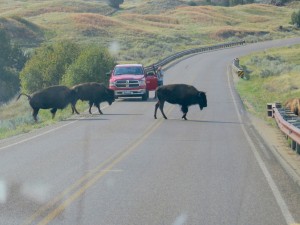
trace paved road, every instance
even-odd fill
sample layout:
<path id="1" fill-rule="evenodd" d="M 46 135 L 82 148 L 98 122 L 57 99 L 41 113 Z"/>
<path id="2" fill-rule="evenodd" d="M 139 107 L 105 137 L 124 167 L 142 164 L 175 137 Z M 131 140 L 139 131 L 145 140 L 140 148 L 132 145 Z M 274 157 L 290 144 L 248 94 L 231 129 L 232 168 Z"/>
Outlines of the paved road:
<path id="1" fill-rule="evenodd" d="M 0 142 L 0 224 L 7 225 L 47 225 L 184 225 L 213 225 L 217 224 L 236 225 L 279 225 L 300 223 L 300 194 L 299 187 L 293 183 L 276 161 L 250 123 L 237 95 L 234 90 L 231 78 L 227 73 L 227 66 L 233 59 L 249 52 L 288 43 L 287 40 L 255 44 L 197 55 L 184 60 L 168 69 L 165 76 L 165 83 L 181 83 L 194 84 L 198 89 L 207 92 L 208 107 L 201 112 L 197 106 L 190 107 L 187 121 L 181 120 L 180 107 L 165 103 L 165 111 L 169 119 L 164 121 L 159 111 L 157 121 L 153 117 L 155 101 L 151 99 L 146 102 L 135 100 L 119 100 L 108 107 L 102 103 L 104 115 L 92 115 L 84 114 L 50 127 Z M 300 43 L 300 39 L 294 39 L 293 43 Z"/>

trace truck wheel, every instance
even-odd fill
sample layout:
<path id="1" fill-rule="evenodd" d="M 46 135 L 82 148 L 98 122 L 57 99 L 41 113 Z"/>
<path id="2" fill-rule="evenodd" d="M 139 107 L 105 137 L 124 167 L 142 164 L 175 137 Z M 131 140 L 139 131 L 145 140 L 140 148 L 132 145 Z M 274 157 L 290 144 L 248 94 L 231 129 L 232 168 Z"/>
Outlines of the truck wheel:
<path id="1" fill-rule="evenodd" d="M 149 91 L 145 91 L 147 92 L 142 96 L 142 100 L 145 101 L 147 101 L 149 97 Z"/>

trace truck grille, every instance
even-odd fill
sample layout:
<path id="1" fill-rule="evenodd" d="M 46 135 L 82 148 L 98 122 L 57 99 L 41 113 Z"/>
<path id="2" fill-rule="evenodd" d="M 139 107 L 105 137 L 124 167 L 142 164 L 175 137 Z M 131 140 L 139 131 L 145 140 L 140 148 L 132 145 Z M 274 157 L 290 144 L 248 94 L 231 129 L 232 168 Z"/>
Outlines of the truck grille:
<path id="1" fill-rule="evenodd" d="M 139 81 L 137 80 L 119 80 L 117 81 L 116 81 L 115 85 L 117 86 L 115 87 L 122 88 L 126 88 L 139 87 Z"/>

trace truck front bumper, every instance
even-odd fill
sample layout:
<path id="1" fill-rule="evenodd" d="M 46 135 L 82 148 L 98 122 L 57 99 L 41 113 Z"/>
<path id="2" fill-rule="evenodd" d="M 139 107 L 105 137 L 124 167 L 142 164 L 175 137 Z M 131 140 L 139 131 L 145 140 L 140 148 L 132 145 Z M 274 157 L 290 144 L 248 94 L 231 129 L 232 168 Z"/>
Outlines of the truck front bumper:
<path id="1" fill-rule="evenodd" d="M 116 98 L 117 97 L 139 97 L 145 94 L 146 92 L 146 90 L 144 89 L 135 89 L 133 90 L 114 90 Z"/>

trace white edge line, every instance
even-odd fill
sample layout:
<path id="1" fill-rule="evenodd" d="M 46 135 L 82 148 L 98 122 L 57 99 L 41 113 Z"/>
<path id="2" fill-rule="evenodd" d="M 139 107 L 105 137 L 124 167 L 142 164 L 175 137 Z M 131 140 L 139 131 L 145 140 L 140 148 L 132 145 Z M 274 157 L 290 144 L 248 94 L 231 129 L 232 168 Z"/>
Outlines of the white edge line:
<path id="1" fill-rule="evenodd" d="M 31 140 L 44 135 L 50 133 L 54 131 L 70 125 L 77 122 L 82 119 L 84 118 L 79 118 L 77 119 L 76 120 L 60 126 L 52 129 L 40 134 L 33 136 L 29 138 L 23 139 L 22 141 L 16 142 L 12 144 L 7 145 L 2 147 L 0 147 L 0 151 L 10 147 L 12 147 L 16 145 L 21 144 L 23 143 Z M 109 105 L 105 105 L 105 106 L 100 109 L 103 109 L 109 107 L 107 106 Z M 83 117 L 85 118 L 87 117 Z"/>
<path id="2" fill-rule="evenodd" d="M 243 125 L 242 120 L 240 112 L 239 112 L 237 104 L 234 97 L 233 90 L 232 86 L 229 79 L 228 66 L 227 68 L 227 80 L 229 85 L 230 91 L 239 120 L 244 134 L 248 142 L 261 169 L 270 187 L 278 205 L 284 217 L 287 224 L 295 224 L 295 221 L 288 208 L 282 196 L 281 195 L 279 190 L 274 181 L 265 164 L 259 154 L 254 144 L 245 128 L 244 123 Z"/>
<path id="3" fill-rule="evenodd" d="M 76 120 L 60 126 L 47 131 L 37 135 L 24 139 L 18 142 L 1 147 L 0 146 L 0 150 L 1 150 L 17 145 L 31 140 L 44 135 L 50 133 L 54 131 L 62 128 L 69 125 L 74 123 L 79 121 L 77 120 Z"/>

